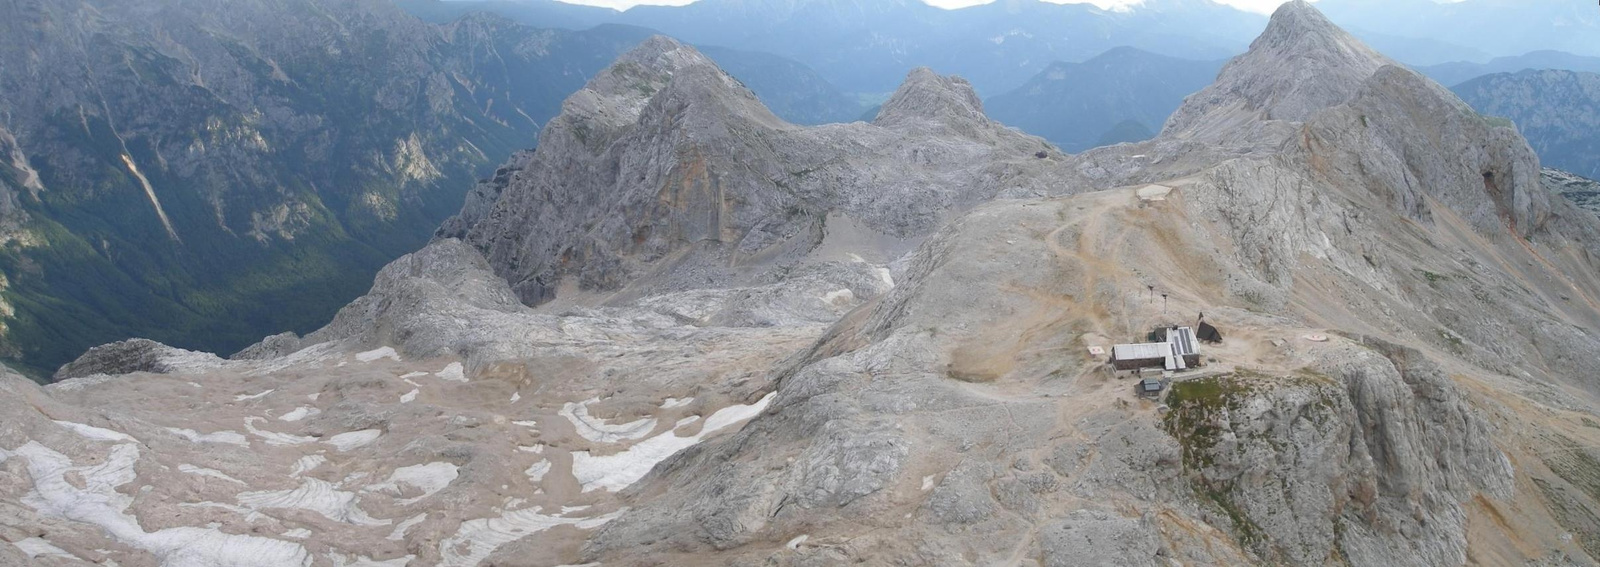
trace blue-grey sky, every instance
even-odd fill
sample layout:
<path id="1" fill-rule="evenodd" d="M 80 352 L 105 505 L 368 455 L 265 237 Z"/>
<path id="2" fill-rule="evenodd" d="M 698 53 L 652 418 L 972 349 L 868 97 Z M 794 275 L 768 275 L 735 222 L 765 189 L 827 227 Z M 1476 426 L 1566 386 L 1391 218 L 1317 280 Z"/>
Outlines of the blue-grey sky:
<path id="1" fill-rule="evenodd" d="M 561 0 L 571 3 L 625 9 L 641 4 L 660 5 L 686 5 L 695 0 Z M 1285 0 L 1216 0 L 1221 3 L 1260 13 L 1269 13 Z M 1144 0 L 1044 0 L 1060 3 L 1086 3 L 1109 9 L 1122 9 L 1139 4 Z M 943 8 L 957 8 L 988 3 L 995 0 L 923 0 L 929 4 Z"/>

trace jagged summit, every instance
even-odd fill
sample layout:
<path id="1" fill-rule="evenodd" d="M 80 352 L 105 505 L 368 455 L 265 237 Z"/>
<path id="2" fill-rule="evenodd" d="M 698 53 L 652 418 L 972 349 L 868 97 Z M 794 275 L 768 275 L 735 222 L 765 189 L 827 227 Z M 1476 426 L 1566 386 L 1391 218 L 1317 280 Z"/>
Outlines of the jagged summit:
<path id="1" fill-rule="evenodd" d="M 230 361 L 137 341 L 95 350 L 65 374 L 86 375 L 44 389 L 0 371 L 0 506 L 13 528 L 0 536 L 0 565 L 27 565 L 29 549 L 145 565 L 500 565 L 1294 565 L 1419 566 L 1590 562 L 1600 551 L 1591 448 L 1600 446 L 1600 248 L 1600 220 L 1529 186 L 1539 164 L 1514 128 L 1477 116 L 1437 85 L 1401 66 L 1377 65 L 1305 4 L 1295 4 L 1194 110 L 1203 129 L 1071 156 L 1003 127 L 953 134 L 984 119 L 965 82 L 916 70 L 876 123 L 802 127 L 763 120 L 736 84 L 676 42 L 652 41 L 577 94 L 535 151 L 522 153 L 473 193 L 462 239 L 443 238 L 383 269 L 369 292 L 308 338 L 276 336 Z M 1106 365 L 1116 346 L 1196 316 L 1224 331 L 1226 342 L 1203 345 L 1204 369 L 1176 368 L 1156 400 Z M 1269 72 L 1350 89 L 1322 102 Z M 1161 357 L 1131 362 L 1160 373 Z"/>
<path id="2" fill-rule="evenodd" d="M 564 102 L 562 114 L 551 125 L 581 123 L 584 130 L 598 129 L 608 133 L 639 119 L 647 103 L 670 84 L 683 88 L 703 88 L 711 99 L 730 101 L 765 120 L 775 120 L 752 92 L 722 71 L 713 61 L 695 49 L 669 37 L 657 35 L 649 38 L 625 54 Z M 598 138 L 584 136 L 584 143 L 597 144 L 610 141 L 609 135 Z M 673 80 L 681 75 L 694 75 L 696 80 Z"/>
<path id="3" fill-rule="evenodd" d="M 643 286 L 674 288 L 718 282 L 747 281 L 758 272 L 740 264 L 797 262 L 814 248 L 822 232 L 818 217 L 841 213 L 895 239 L 929 233 L 950 209 L 970 206 L 1006 189 L 1030 195 L 1061 186 L 1059 164 L 1040 158 L 1055 153 L 1044 141 L 1008 129 L 986 118 L 971 84 L 924 69 L 914 70 L 872 125 L 858 123 L 805 128 L 775 118 L 750 91 L 692 48 L 659 36 L 630 52 L 565 103 L 563 113 L 549 124 L 535 153 L 522 155 L 495 180 L 474 190 L 460 214 L 439 231 L 441 237 L 463 237 L 484 253 L 525 304 L 538 305 L 555 299 L 564 284 L 570 293 L 631 294 Z M 1006 186 L 979 183 L 980 178 L 1010 177 Z"/>
<path id="4" fill-rule="evenodd" d="M 1378 68 L 1395 63 L 1366 45 L 1333 23 L 1308 2 L 1297 0 L 1284 4 L 1274 13 L 1268 26 L 1247 52 L 1226 65 L 1214 84 L 1191 97 L 1168 121 L 1165 132 L 1202 137 L 1220 124 L 1237 124 L 1234 114 L 1247 113 L 1252 118 L 1298 122 L 1306 120 L 1314 112 L 1349 100 Z"/>
<path id="5" fill-rule="evenodd" d="M 891 128 L 921 128 L 947 131 L 972 136 L 978 126 L 989 123 L 980 99 L 972 86 L 965 79 L 954 76 L 941 76 L 925 66 L 911 70 L 902 84 L 880 110 L 873 124 Z"/>

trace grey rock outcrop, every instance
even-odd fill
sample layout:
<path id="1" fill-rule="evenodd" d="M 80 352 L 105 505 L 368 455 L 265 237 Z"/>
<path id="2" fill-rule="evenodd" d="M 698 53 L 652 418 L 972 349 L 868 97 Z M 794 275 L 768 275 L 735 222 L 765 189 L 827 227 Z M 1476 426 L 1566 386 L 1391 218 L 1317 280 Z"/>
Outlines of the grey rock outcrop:
<path id="1" fill-rule="evenodd" d="M 192 421 L 247 429 L 251 446 L 205 464 L 256 490 L 288 490 L 312 480 L 331 485 L 380 521 L 417 522 L 403 547 L 377 529 L 315 519 L 305 543 L 381 560 L 409 555 L 426 564 L 1021 565 L 1130 564 L 1444 565 L 1592 559 L 1599 551 L 1596 406 L 1600 220 L 1527 181 L 1538 162 L 1512 130 L 1485 123 L 1440 88 L 1370 55 L 1301 2 L 1280 9 L 1258 51 L 1242 56 L 1215 90 L 1233 101 L 1191 100 L 1200 127 L 1078 156 L 1030 152 L 1038 141 L 988 123 L 963 83 L 917 70 L 875 123 L 802 128 L 772 120 L 744 90 L 687 47 L 654 39 L 574 96 L 540 148 L 501 168 L 432 244 L 386 267 L 368 294 L 308 337 L 274 336 L 236 360 L 165 376 L 138 374 L 26 390 L 45 410 L 0 396 L 25 419 L 0 421 L 0 451 L 38 440 L 73 452 L 68 465 L 108 454 L 69 435 L 134 446 L 115 431 L 65 424 L 69 404 L 93 408 L 144 444 L 202 438 Z M 1107 368 L 1106 349 L 1203 313 L 1228 339 L 1202 348 L 1204 368 L 1174 373 L 1161 400 Z M 128 473 L 152 490 L 126 495 L 136 512 L 168 518 L 184 494 L 233 499 L 240 488 L 198 485 L 170 455 Z M 289 537 L 307 514 L 217 508 L 202 521 Z M 457 473 L 430 501 L 380 479 L 424 458 Z M 1271 82 L 1277 57 L 1309 62 L 1342 88 L 1334 98 Z M 0 499 L 33 502 L 18 460 L 0 452 Z M 76 551 L 107 548 L 88 524 L 55 538 Z M 321 457 L 307 481 L 290 464 Z"/>
<path id="2" fill-rule="evenodd" d="M 1545 188 L 1554 193 L 1559 194 L 1580 208 L 1600 215 L 1600 182 L 1586 178 L 1564 171 L 1546 168 L 1541 171 L 1541 181 Z"/>
<path id="3" fill-rule="evenodd" d="M 1064 191 L 1065 171 L 1056 160 L 1035 158 L 1035 153 L 1058 155 L 1043 141 L 1011 131 L 984 117 L 977 97 L 964 81 L 936 76 L 928 70 L 914 70 L 873 125 L 857 123 L 801 128 L 776 119 L 752 94 L 693 49 L 666 38 L 654 38 L 628 54 L 572 97 L 542 135 L 539 150 L 518 157 L 490 182 L 476 190 L 460 216 L 447 222 L 440 236 L 462 238 L 479 248 L 525 304 L 538 305 L 555 299 L 562 289 L 640 297 L 646 290 L 628 287 L 649 272 L 653 291 L 745 284 L 776 268 L 790 267 L 823 239 L 830 214 L 844 215 L 885 236 L 901 239 L 929 234 L 950 211 L 972 206 L 1003 191 L 1040 194 Z"/>
<path id="4" fill-rule="evenodd" d="M 1333 164 L 1361 164 L 1361 178 L 1350 180 L 1366 186 L 1416 220 L 1430 221 L 1428 197 L 1452 208 L 1478 231 L 1491 234 L 1506 229 L 1527 239 L 1539 232 L 1550 213 L 1548 193 L 1540 187 L 1538 159 L 1513 128 L 1494 124 L 1479 115 L 1444 88 L 1414 72 L 1397 66 L 1384 66 L 1362 82 L 1362 90 L 1347 103 L 1319 114 L 1307 123 L 1311 138 L 1308 150 L 1314 154 L 1348 152 L 1349 157 L 1328 159 Z M 1353 168 L 1331 172 L 1337 174 L 1357 173 Z M 1357 143 L 1348 143 L 1351 135 L 1357 136 Z"/>
<path id="5" fill-rule="evenodd" d="M 539 128 L 559 111 L 561 99 L 649 32 L 615 26 L 586 31 L 538 30 L 497 16 L 478 14 L 447 25 L 432 25 L 412 17 L 388 0 L 288 0 L 227 3 L 154 0 L 20 0 L 0 5 L 0 149 L 0 240 L 17 243 L 5 274 L 7 292 L 18 299 L 0 312 L 0 356 L 30 370 L 62 365 L 93 345 L 133 335 L 191 348 L 232 351 L 268 333 L 315 328 L 360 292 L 382 265 L 423 245 L 483 170 L 536 140 Z"/>
<path id="6" fill-rule="evenodd" d="M 1305 2 L 1294 2 L 1281 9 L 1256 49 L 1232 63 L 1206 97 L 1195 97 L 1160 139 L 1074 158 L 1074 169 L 1100 186 L 1171 178 L 1188 216 L 1168 219 L 1169 229 L 1198 231 L 1174 256 L 1137 269 L 1144 274 L 1176 270 L 1253 309 L 1345 322 L 1429 346 L 1427 354 L 1378 339 L 1339 340 L 1300 362 L 1307 373 L 1255 382 L 1202 429 L 1217 437 L 1204 442 L 1180 429 L 1174 439 L 1136 425 L 1097 427 L 1115 412 L 1084 415 L 1069 436 L 1099 432 L 1098 443 L 1059 443 L 1046 461 L 1071 495 L 1181 502 L 1182 513 L 1227 530 L 1253 562 L 1451 565 L 1469 560 L 1468 524 L 1475 498 L 1512 499 L 1515 473 L 1483 411 L 1433 360 L 1442 352 L 1502 373 L 1516 368 L 1590 387 L 1577 353 L 1594 348 L 1592 331 L 1557 334 L 1545 314 L 1555 309 L 1593 323 L 1593 310 L 1551 302 L 1555 287 L 1519 282 L 1594 272 L 1584 254 L 1549 271 L 1489 270 L 1483 260 L 1524 245 L 1590 249 L 1595 223 L 1552 200 L 1536 179 L 1537 159 L 1513 130 L 1482 119 L 1444 89 L 1384 59 L 1330 24 Z M 1059 498 L 1012 491 L 1034 472 L 1007 444 L 982 442 L 987 434 L 1026 438 L 1064 426 L 1048 418 L 1031 423 L 1025 402 L 973 384 L 1006 383 L 1028 373 L 1016 333 L 996 332 L 1016 320 L 1027 293 L 1127 308 L 1127 297 L 1080 274 L 1115 269 L 1038 261 L 1062 255 L 1038 239 L 1074 215 L 1043 203 L 980 206 L 925 242 L 907 262 L 895 290 L 838 326 L 792 366 L 777 369 L 778 395 L 770 411 L 733 438 L 680 455 L 657 469 L 633 495 L 645 504 L 589 541 L 588 560 L 625 558 L 650 541 L 676 551 L 728 549 L 824 527 L 845 514 L 883 518 L 916 485 L 917 469 L 945 471 L 922 481 L 928 495 L 877 552 L 848 555 L 858 561 L 989 564 L 1000 560 L 1013 528 L 1040 516 L 1057 520 L 1041 535 L 1045 561 L 1069 561 L 1066 534 L 1096 529 L 1086 514 L 1049 512 Z M 865 453 L 840 470 L 883 470 L 865 486 L 881 487 L 831 513 L 799 495 L 826 491 L 777 459 L 840 450 L 851 437 L 822 435 L 837 430 L 879 436 L 877 419 L 892 420 L 908 452 L 879 450 L 894 466 L 876 468 Z M 1136 565 L 1170 555 L 1201 563 L 1240 561 L 1220 546 L 1183 545 L 1167 529 L 1158 543 L 1125 514 L 1107 519 L 1108 552 Z M 1295 60 L 1328 83 L 1314 94 L 1273 78 L 1289 65 Z M 950 423 L 955 415 L 982 415 L 990 407 L 1007 408 L 1000 424 Z M 1068 235 L 1127 244 L 1092 224 Z M 1443 277 L 1428 266 L 1444 257 L 1470 267 Z M 1308 277 L 1337 280 L 1330 298 Z M 1116 199 L 1077 197 L 1079 211 Z M 1189 265 L 1193 253 L 1221 267 Z M 1588 290 L 1594 278 L 1578 275 L 1571 282 Z M 1523 288 L 1488 292 L 1499 281 Z M 1524 342 L 1510 328 L 1539 337 Z"/>
<path id="7" fill-rule="evenodd" d="M 130 339 L 93 348 L 74 361 L 60 368 L 52 377 L 56 382 L 97 375 L 119 375 L 143 372 L 161 374 L 181 370 L 192 370 L 221 362 L 221 360 L 213 355 L 179 349 L 146 339 Z"/>
<path id="8" fill-rule="evenodd" d="M 1508 459 L 1494 446 L 1489 425 L 1436 366 L 1419 352 L 1375 339 L 1366 339 L 1368 345 L 1351 345 L 1329 350 L 1315 366 L 1321 372 L 1290 376 L 1243 376 L 1180 385 L 1173 396 L 1174 409 L 1165 422 L 1185 446 L 1184 460 L 1195 494 L 1227 515 L 1238 537 L 1268 561 L 1315 565 L 1336 556 L 1359 565 L 1436 565 L 1465 563 L 1467 546 L 1464 503 L 1480 493 L 1503 499 L 1513 495 L 1513 470 Z"/>
<path id="9" fill-rule="evenodd" d="M 1231 132 L 1237 134 L 1241 124 L 1259 120 L 1302 122 L 1321 109 L 1345 102 L 1356 94 L 1365 80 L 1381 66 L 1393 63 L 1334 24 L 1304 0 L 1291 0 L 1278 8 L 1263 34 L 1254 41 L 1247 53 L 1229 62 L 1222 70 L 1215 83 L 1192 96 L 1167 122 L 1163 133 L 1185 137 L 1205 137 Z"/>

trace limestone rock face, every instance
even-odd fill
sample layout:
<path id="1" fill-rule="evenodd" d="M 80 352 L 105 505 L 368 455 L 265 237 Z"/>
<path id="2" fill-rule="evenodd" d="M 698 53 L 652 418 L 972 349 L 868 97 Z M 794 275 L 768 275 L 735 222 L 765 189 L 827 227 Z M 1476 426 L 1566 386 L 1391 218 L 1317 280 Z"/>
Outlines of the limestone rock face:
<path id="1" fill-rule="evenodd" d="M 1007 129 L 983 117 L 980 102 L 965 81 L 914 71 L 874 125 L 856 123 L 803 128 L 779 121 L 749 92 L 694 49 L 657 37 L 631 52 L 567 101 L 563 113 L 548 126 L 537 151 L 517 158 L 471 195 L 461 215 L 447 222 L 440 236 L 460 237 L 478 247 L 525 304 L 536 305 L 556 299 L 561 289 L 636 296 L 645 290 L 630 288 L 643 274 L 654 273 L 652 289 L 670 290 L 749 283 L 776 266 L 789 265 L 818 246 L 830 229 L 830 215 L 841 215 L 886 238 L 915 238 L 930 233 L 949 211 L 962 209 L 1005 190 L 1039 193 L 1066 191 L 1064 184 L 1050 182 L 1068 175 L 1059 163 L 1034 154 L 1058 155 L 1043 142 Z"/>
<path id="2" fill-rule="evenodd" d="M 1319 372 L 1285 377 L 1255 376 L 1179 385 L 1174 395 L 1174 410 L 1165 423 L 1185 445 L 1185 466 L 1197 493 L 1206 495 L 1230 515 L 1234 530 L 1265 559 L 1296 564 L 1314 564 L 1339 555 L 1355 564 L 1418 565 L 1459 564 L 1466 560 L 1465 513 L 1460 503 L 1479 493 L 1507 499 L 1513 492 L 1512 464 L 1492 443 L 1490 427 L 1431 361 L 1416 351 L 1374 339 L 1328 351 L 1316 366 Z"/>
<path id="3" fill-rule="evenodd" d="M 1229 62 L 1222 70 L 1215 83 L 1191 97 L 1168 121 L 1163 132 L 1180 136 L 1212 136 L 1231 130 L 1237 131 L 1240 122 L 1257 120 L 1303 122 L 1318 110 L 1345 102 L 1357 93 L 1367 78 L 1379 68 L 1392 62 L 1336 26 L 1305 0 L 1292 0 L 1279 7 L 1262 35 L 1253 42 L 1247 53 Z"/>
<path id="4" fill-rule="evenodd" d="M 1477 114 L 1447 90 L 1416 73 L 1397 66 L 1385 66 L 1365 81 L 1361 91 L 1348 103 L 1319 114 L 1307 124 L 1312 139 L 1306 143 L 1313 154 L 1334 163 L 1359 164 L 1365 179 L 1354 180 L 1371 188 L 1416 220 L 1430 221 L 1428 198 L 1452 208 L 1482 233 L 1506 228 L 1526 239 L 1541 231 L 1550 213 L 1549 194 L 1540 186 L 1538 159 L 1514 128 L 1494 124 Z M 1348 157 L 1327 157 L 1348 150 Z M 1334 144 L 1330 138 L 1345 138 Z"/>
<path id="5" fill-rule="evenodd" d="M 971 85 L 959 77 L 943 77 L 924 67 L 912 70 L 902 85 L 881 108 L 873 124 L 904 130 L 919 130 L 931 133 L 947 133 L 970 137 L 977 136 L 981 129 L 994 129 L 990 120 L 985 116 L 982 103 Z"/>
<path id="6" fill-rule="evenodd" d="M 0 312 L 0 358 L 41 374 L 108 340 L 139 336 L 192 348 L 236 350 L 271 332 L 313 329 L 362 292 L 381 266 L 422 246 L 482 172 L 536 141 L 540 126 L 557 114 L 562 98 L 648 33 L 619 27 L 580 31 L 534 29 L 495 15 L 477 14 L 446 25 L 424 23 L 389 0 L 284 0 L 219 3 L 181 0 L 19 0 L 0 5 L 0 85 L 0 241 L 16 243 L 3 285 L 14 302 Z"/>
<path id="7" fill-rule="evenodd" d="M 1541 171 L 1541 183 L 1552 192 L 1561 195 L 1580 208 L 1600 215 L 1600 182 L 1586 178 L 1564 171 L 1546 168 Z"/>
<path id="8" fill-rule="evenodd" d="M 119 375 L 137 373 L 165 374 L 181 369 L 198 370 L 221 360 L 213 355 L 179 349 L 146 339 L 130 339 L 93 348 L 76 360 L 60 368 L 52 379 L 60 381 L 97 375 Z"/>
<path id="9" fill-rule="evenodd" d="M 742 88 L 685 46 L 653 39 L 574 96 L 537 151 L 520 154 L 484 183 L 434 242 L 383 269 L 369 293 L 310 336 L 275 335 L 231 360 L 186 365 L 159 344 L 114 345 L 86 357 L 79 372 L 163 371 L 69 379 L 45 388 L 0 377 L 0 503 L 23 535 L 39 535 L 76 556 L 152 565 L 163 548 L 135 534 L 182 528 L 198 542 L 241 536 L 288 564 L 408 561 L 429 565 L 1085 565 L 1411 565 L 1587 563 L 1600 556 L 1599 405 L 1600 219 L 1527 181 L 1539 164 L 1513 131 L 1482 122 L 1436 85 L 1370 57 L 1302 2 L 1281 9 L 1266 37 L 1213 90 L 1236 99 L 1219 107 L 1191 100 L 1203 126 L 1073 157 L 1036 149 L 1038 141 L 987 123 L 962 82 L 914 71 L 875 123 L 802 128 L 775 121 Z M 1222 329 L 1226 342 L 1201 345 L 1203 368 L 1171 374 L 1156 398 L 1107 368 L 1106 348 L 1201 319 Z M 1336 98 L 1252 80 L 1277 56 L 1316 68 L 1344 88 Z M 46 501 L 122 506 L 72 516 Z"/>

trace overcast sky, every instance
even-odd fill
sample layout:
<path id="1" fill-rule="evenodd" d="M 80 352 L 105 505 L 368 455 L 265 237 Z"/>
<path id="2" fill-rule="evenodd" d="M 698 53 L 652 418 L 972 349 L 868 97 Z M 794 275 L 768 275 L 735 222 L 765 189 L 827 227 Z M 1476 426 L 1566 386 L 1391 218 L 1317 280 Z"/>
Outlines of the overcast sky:
<path id="1" fill-rule="evenodd" d="M 624 9 L 641 4 L 668 5 L 686 5 L 694 0 L 561 0 L 572 3 Z M 1285 0 L 1216 0 L 1222 3 L 1248 10 L 1268 14 Z M 1143 0 L 1044 0 L 1060 3 L 1089 3 L 1105 8 L 1117 8 L 1137 4 Z M 944 8 L 956 8 L 987 3 L 995 0 L 923 0 L 932 5 Z"/>
<path id="2" fill-rule="evenodd" d="M 1216 0 L 1221 3 L 1238 7 L 1242 9 L 1269 14 L 1285 0 Z M 1117 8 L 1137 4 L 1142 0 L 1045 0 L 1060 3 L 1086 3 L 1093 4 L 1102 8 Z M 924 0 L 929 4 L 945 8 L 955 8 L 986 3 L 993 0 Z"/>

